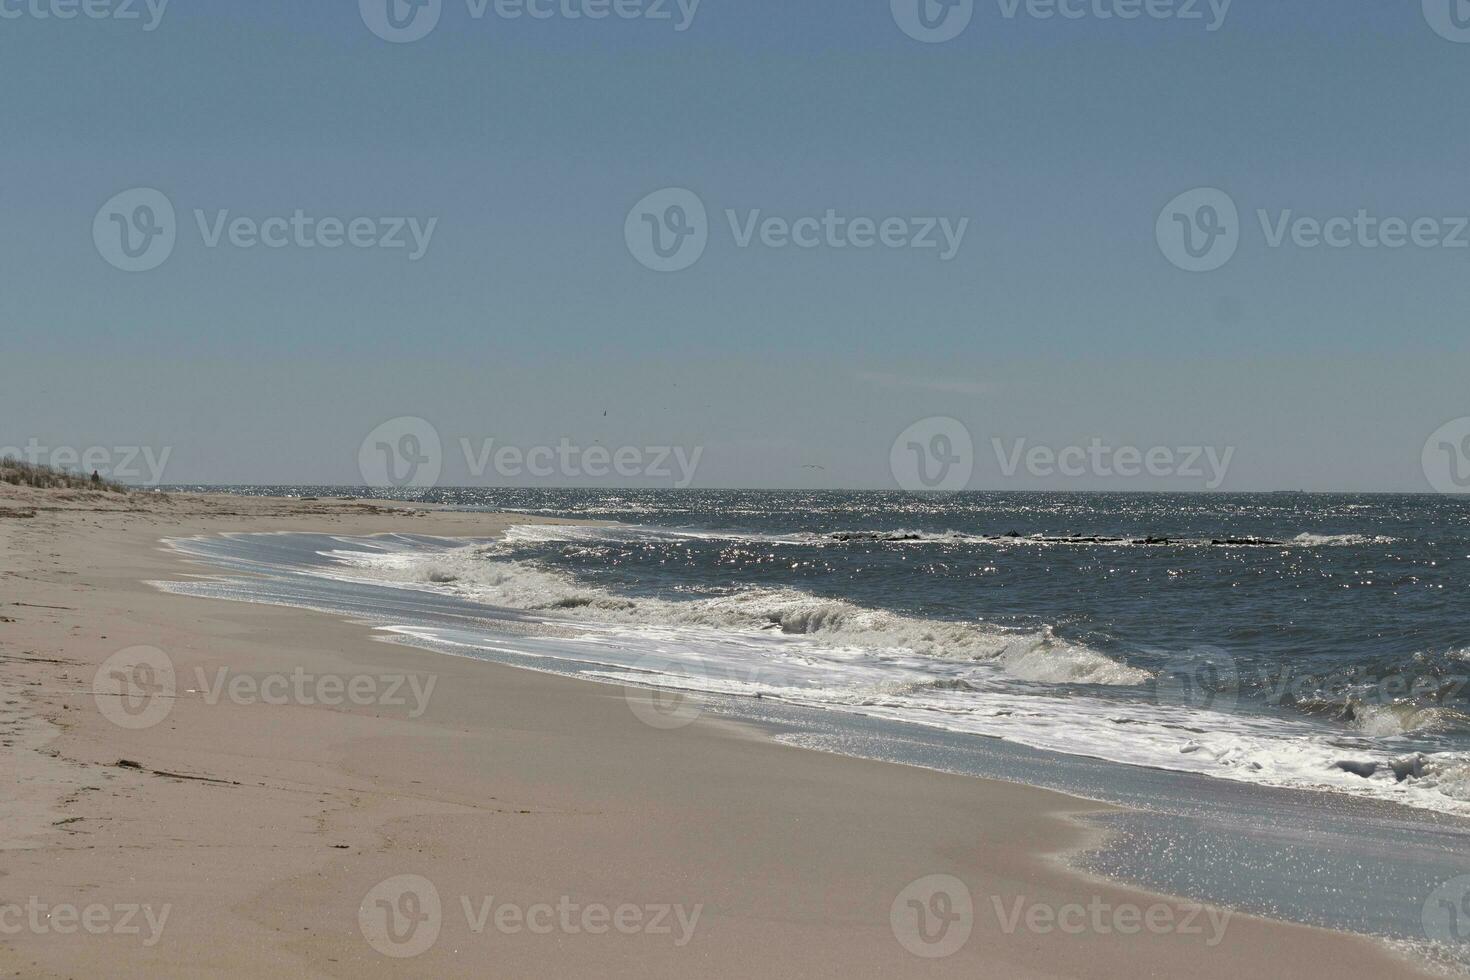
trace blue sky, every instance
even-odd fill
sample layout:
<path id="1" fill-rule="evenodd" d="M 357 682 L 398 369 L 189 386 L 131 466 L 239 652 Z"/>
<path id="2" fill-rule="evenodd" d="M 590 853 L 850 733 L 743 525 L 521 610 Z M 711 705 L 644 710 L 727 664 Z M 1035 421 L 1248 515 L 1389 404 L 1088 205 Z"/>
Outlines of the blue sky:
<path id="1" fill-rule="evenodd" d="M 1003 476 L 991 443 L 1235 447 L 1226 489 L 1428 490 L 1419 456 L 1431 431 L 1469 412 L 1470 248 L 1270 247 L 1256 214 L 1444 218 L 1468 215 L 1470 48 L 1434 31 L 1419 4 L 1236 1 L 1216 31 L 1204 19 L 1040 19 L 980 0 L 966 31 L 944 43 L 920 43 L 901 31 L 888 0 L 703 0 L 684 32 L 672 20 L 473 17 L 466 0 L 445 0 L 437 28 L 411 44 L 376 37 L 353 2 L 171 0 L 153 31 L 142 21 L 34 16 L 52 0 L 2 0 L 0 64 L 5 77 L 0 309 L 6 371 L 0 445 L 168 447 L 168 482 L 358 482 L 362 437 L 395 415 L 430 419 L 446 443 L 445 483 L 473 482 L 456 443 L 703 446 L 696 486 L 895 486 L 888 453 L 899 431 L 930 415 L 959 418 L 975 436 L 975 488 L 1197 489 L 1179 479 Z M 438 219 L 428 248 L 416 262 L 403 250 L 206 247 L 194 211 L 210 216 Z M 724 212 L 760 215 L 969 220 L 953 259 L 918 248 L 739 247 Z M 1241 212 L 1239 249 L 1221 269 L 1196 274 L 1174 267 L 1155 240 L 1155 220 L 1172 197 L 1199 186 L 1225 190 Z M 668 186 L 691 190 L 708 209 L 709 245 L 691 268 L 661 274 L 643 267 L 624 244 L 624 222 L 637 201 Z M 112 196 L 138 186 L 160 190 L 177 210 L 177 245 L 155 270 L 127 273 L 106 262 L 92 239 L 93 218 Z"/>

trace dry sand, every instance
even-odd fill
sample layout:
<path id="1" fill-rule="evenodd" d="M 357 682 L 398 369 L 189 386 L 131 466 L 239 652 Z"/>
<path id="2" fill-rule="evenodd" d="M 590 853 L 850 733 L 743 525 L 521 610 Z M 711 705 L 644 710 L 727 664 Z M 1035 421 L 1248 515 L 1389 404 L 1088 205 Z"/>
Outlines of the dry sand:
<path id="1" fill-rule="evenodd" d="M 1100 805 L 1028 787 L 803 751 L 713 719 L 668 732 L 640 722 L 617 688 L 377 642 L 368 628 L 311 611 L 171 596 L 145 582 L 204 573 L 158 545 L 163 537 L 250 529 L 495 536 L 508 517 L 329 502 L 0 490 L 0 509 L 0 973 L 24 976 L 382 976 L 1163 977 L 1406 977 L 1420 974 L 1373 943 L 1344 935 L 1235 915 L 1218 943 L 1207 915 L 1194 921 L 1201 932 L 1046 931 L 1003 927 L 994 907 L 1023 907 L 1189 905 L 1070 873 L 1053 855 L 1086 843 L 1086 830 L 1068 817 Z M 215 679 L 221 667 L 257 679 L 273 674 L 436 680 L 426 712 L 414 719 L 406 705 L 272 704 L 203 696 L 196 669 Z M 907 884 L 934 873 L 958 876 L 975 900 L 974 931 L 960 950 L 940 960 L 912 956 L 897 940 L 889 912 Z M 164 721 L 143 729 L 107 720 L 92 689 L 100 663 L 137 644 L 164 650 L 178 671 L 178 692 Z M 443 907 L 437 941 L 415 958 L 388 958 L 366 940 L 358 909 L 380 881 L 413 874 L 431 881 Z M 701 906 L 690 935 L 671 914 L 652 932 L 655 905 Z M 377 892 L 368 903 L 368 922 L 384 922 Z M 517 908 L 541 930 L 513 930 Z M 89 913 L 95 934 L 69 915 Z"/>

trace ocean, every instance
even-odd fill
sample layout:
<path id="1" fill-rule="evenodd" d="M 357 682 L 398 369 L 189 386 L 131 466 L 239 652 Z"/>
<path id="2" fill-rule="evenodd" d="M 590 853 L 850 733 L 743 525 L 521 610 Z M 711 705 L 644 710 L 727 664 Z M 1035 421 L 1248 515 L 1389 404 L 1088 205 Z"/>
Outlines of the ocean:
<path id="1" fill-rule="evenodd" d="M 1113 844 L 1082 860 L 1095 871 L 1243 909 L 1409 941 L 1422 940 L 1421 910 L 1434 888 L 1470 867 L 1470 622 L 1470 500 L 1411 495 L 970 493 L 928 496 L 873 492 L 433 489 L 422 500 L 468 508 L 599 522 L 595 525 L 517 525 L 500 541 L 413 536 L 241 535 L 173 541 L 182 553 L 238 575 L 163 584 L 180 593 L 325 608 L 368 621 L 389 636 L 454 653 L 582 676 L 646 692 L 649 723 L 672 727 L 701 710 L 757 719 L 794 744 L 1035 783 L 1139 808 L 1139 814 L 1115 822 Z M 365 495 L 349 487 L 231 488 L 236 492 L 320 496 Z"/>
<path id="2" fill-rule="evenodd" d="M 608 522 L 608 527 L 521 526 L 497 543 L 426 542 L 400 538 L 327 549 L 328 572 L 340 577 L 450 594 L 490 605 L 544 615 L 560 627 L 582 631 L 585 648 L 647 649 L 642 681 L 684 689 L 764 697 L 1012 740 L 1032 747 L 1237 780 L 1379 797 L 1429 809 L 1470 813 L 1470 504 L 1444 496 L 971 494 L 924 497 L 897 494 L 727 491 L 440 490 L 426 501 Z M 297 488 L 297 493 L 334 494 L 334 488 Z"/>

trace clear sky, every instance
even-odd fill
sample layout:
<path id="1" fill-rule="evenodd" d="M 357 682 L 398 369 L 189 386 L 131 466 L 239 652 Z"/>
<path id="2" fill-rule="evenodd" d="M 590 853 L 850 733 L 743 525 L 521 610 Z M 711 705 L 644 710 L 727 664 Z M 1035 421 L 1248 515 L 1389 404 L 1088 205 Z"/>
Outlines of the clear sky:
<path id="1" fill-rule="evenodd" d="M 69 0 L 0 0 L 0 445 L 152 448 L 169 452 L 165 482 L 360 482 L 359 448 L 371 429 L 399 415 L 430 420 L 445 444 L 442 483 L 578 483 L 578 479 L 474 478 L 459 439 L 478 445 L 699 446 L 696 486 L 894 487 L 889 452 L 901 430 L 928 416 L 954 417 L 973 435 L 975 488 L 1199 489 L 1181 476 L 1004 475 L 993 440 L 1026 445 L 1234 448 L 1224 489 L 1429 490 L 1421 463 L 1426 438 L 1448 420 L 1470 415 L 1470 247 L 1369 247 L 1356 230 L 1344 248 L 1269 235 L 1286 212 L 1323 219 L 1442 218 L 1442 236 L 1470 246 L 1470 47 L 1416 1 L 1237 0 L 1214 29 L 1208 0 L 1152 0 L 1156 13 L 1190 5 L 1202 18 L 1100 17 L 1130 0 L 1072 0 L 1077 17 L 1039 17 L 1007 0 L 979 0 L 959 36 L 935 44 L 913 39 L 912 0 L 702 0 L 684 30 L 677 0 L 661 5 L 670 18 L 569 18 L 600 0 L 560 0 L 549 18 L 508 18 L 475 0 L 443 0 L 436 27 L 416 42 L 391 43 L 370 30 L 373 1 L 172 0 L 152 29 L 145 0 L 130 3 L 141 19 L 55 18 Z M 226 229 L 211 247 L 220 217 L 437 221 L 424 249 L 233 245 Z M 952 257 L 940 248 L 739 244 L 753 210 L 757 218 L 900 218 L 905 236 L 969 220 Z M 690 190 L 707 210 L 707 248 L 691 266 L 671 273 L 646 269 L 624 239 L 630 212 L 646 195 L 670 187 Z M 1237 250 L 1222 268 L 1181 270 L 1161 248 L 1156 222 L 1173 197 L 1200 186 L 1222 189 L 1239 211 Z M 176 211 L 176 240 L 165 261 L 147 272 L 115 268 L 93 238 L 135 218 L 135 198 L 104 208 L 114 194 L 156 188 Z"/>

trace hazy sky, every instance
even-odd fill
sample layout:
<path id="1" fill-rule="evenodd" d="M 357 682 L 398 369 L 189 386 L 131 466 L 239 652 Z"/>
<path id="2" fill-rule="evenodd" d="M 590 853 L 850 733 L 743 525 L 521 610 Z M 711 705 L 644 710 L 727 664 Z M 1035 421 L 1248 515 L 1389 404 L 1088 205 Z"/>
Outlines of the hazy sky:
<path id="1" fill-rule="evenodd" d="M 38 16 L 69 11 L 67 0 L 0 0 L 0 69 L 6 80 L 0 235 L 0 446 L 147 447 L 169 453 L 164 482 L 363 482 L 358 450 L 371 430 L 400 415 L 427 419 L 443 441 L 442 483 L 618 483 L 610 478 L 473 475 L 460 445 L 700 448 L 695 486 L 895 487 L 889 454 L 899 433 L 928 416 L 959 419 L 974 439 L 972 488 L 1200 489 L 1207 481 L 1180 474 L 1131 477 L 1004 469 L 1016 446 L 1233 447 L 1223 489 L 1430 489 L 1420 458 L 1431 432 L 1470 412 L 1469 42 L 1445 1 L 1237 0 L 1224 11 L 1205 0 L 1068 0 L 1073 17 L 1038 17 L 1056 6 L 975 0 L 968 27 L 948 41 L 924 43 L 914 0 L 702 0 L 694 11 L 653 0 L 535 0 L 542 17 L 508 18 L 507 0 L 443 0 L 432 32 L 405 44 L 381 39 L 388 0 L 181 0 L 128 3 L 139 19 Z M 686 188 L 706 210 L 699 260 L 678 272 L 649 270 L 627 244 L 651 220 L 682 228 L 699 215 L 639 201 L 663 188 Z M 167 215 L 138 211 L 134 188 L 155 188 L 174 210 L 172 251 L 151 271 L 123 271 L 118 235 L 163 228 Z M 1214 271 L 1182 270 L 1158 235 L 1214 216 L 1236 252 Z M 1287 220 L 1368 217 L 1321 245 Z M 1201 187 L 1223 190 L 1240 216 L 1201 211 L 1198 196 L 1164 212 L 1176 195 Z M 403 240 L 406 248 L 327 246 L 357 217 L 359 241 Z M 788 244 L 764 219 L 824 219 L 797 228 L 809 248 Z M 1393 223 L 1428 217 L 1413 240 L 1392 249 Z M 254 233 L 243 216 L 284 247 L 244 247 Z M 937 0 L 924 0 L 929 21 L 953 29 Z M 313 249 L 282 222 L 300 211 Z M 88 0 L 95 13 L 125 1 Z"/>

